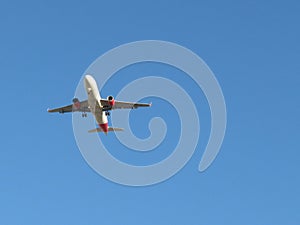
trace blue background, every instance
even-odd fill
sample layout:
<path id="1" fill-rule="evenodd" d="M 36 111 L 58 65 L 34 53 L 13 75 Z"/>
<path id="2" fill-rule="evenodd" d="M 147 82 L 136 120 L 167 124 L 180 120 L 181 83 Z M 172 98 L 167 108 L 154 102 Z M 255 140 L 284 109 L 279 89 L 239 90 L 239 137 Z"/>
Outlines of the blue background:
<path id="1" fill-rule="evenodd" d="M 134 224 L 270 224 L 300 224 L 299 127 L 300 41 L 300 5 L 298 1 L 102 1 L 4 1 L 0 3 L 1 136 L 0 149 L 0 224 Z M 209 134 L 209 110 L 201 90 L 194 90 L 199 94 L 201 125 L 201 140 L 192 159 L 178 174 L 163 183 L 147 187 L 135 188 L 111 183 L 94 172 L 83 159 L 76 145 L 72 130 L 71 115 L 51 115 L 46 112 L 47 108 L 68 104 L 73 97 L 78 82 L 86 69 L 98 56 L 121 44 L 144 39 L 156 39 L 174 42 L 189 48 L 205 60 L 215 74 L 223 90 L 226 101 L 228 116 L 227 132 L 221 151 L 216 160 L 208 170 L 200 174 L 197 169 Z M 116 85 L 107 86 L 103 92 L 104 96 L 117 92 L 126 77 L 126 70 L 119 84 L 115 78 Z M 171 106 L 158 99 L 154 99 L 162 108 L 153 107 L 151 113 L 164 115 Z M 147 137 L 147 119 L 134 128 L 138 136 Z M 195 99 L 193 84 L 190 80 L 176 77 L 183 87 L 187 87 Z M 136 158 L 114 151 L 137 165 L 140 156 Z M 141 121 L 146 110 L 132 112 Z M 142 68 L 136 68 L 136 76 L 145 75 Z M 155 155 L 149 161 L 163 158 L 168 154 Z M 172 122 L 172 118 L 178 122 L 178 117 L 174 111 L 168 119 Z M 155 71 L 165 70 L 168 77 L 168 69 L 155 66 Z M 169 140 L 170 148 L 175 145 Z"/>

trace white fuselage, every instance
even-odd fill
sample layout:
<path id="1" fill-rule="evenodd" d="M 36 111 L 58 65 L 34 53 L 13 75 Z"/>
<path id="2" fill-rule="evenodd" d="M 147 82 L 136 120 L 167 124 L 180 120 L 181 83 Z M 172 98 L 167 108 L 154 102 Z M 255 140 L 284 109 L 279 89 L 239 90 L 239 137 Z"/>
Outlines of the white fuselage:
<path id="1" fill-rule="evenodd" d="M 95 79 L 91 76 L 90 75 L 86 75 L 84 79 L 84 83 L 85 89 L 87 93 L 88 97 L 88 102 L 91 112 L 94 116 L 97 122 L 103 131 L 106 132 L 108 131 L 108 121 L 105 111 L 102 111 L 101 98 Z"/>

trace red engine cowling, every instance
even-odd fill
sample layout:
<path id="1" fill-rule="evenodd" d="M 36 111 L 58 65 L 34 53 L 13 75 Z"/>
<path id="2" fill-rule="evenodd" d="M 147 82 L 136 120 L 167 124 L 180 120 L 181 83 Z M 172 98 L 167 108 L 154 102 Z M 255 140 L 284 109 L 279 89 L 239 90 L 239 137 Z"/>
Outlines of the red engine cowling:
<path id="1" fill-rule="evenodd" d="M 79 109 L 80 109 L 81 104 L 79 100 L 77 99 L 79 98 L 74 98 L 73 101 L 73 107 L 78 110 Z"/>
<path id="2" fill-rule="evenodd" d="M 113 106 L 115 103 L 114 97 L 112 96 L 108 96 L 107 99 L 110 106 Z"/>

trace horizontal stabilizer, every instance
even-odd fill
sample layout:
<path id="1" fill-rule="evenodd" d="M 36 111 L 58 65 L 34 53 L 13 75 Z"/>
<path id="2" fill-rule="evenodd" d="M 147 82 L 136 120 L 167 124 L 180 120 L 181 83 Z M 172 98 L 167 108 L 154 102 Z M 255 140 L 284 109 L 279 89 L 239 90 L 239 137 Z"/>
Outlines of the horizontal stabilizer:
<path id="1" fill-rule="evenodd" d="M 108 130 L 109 132 L 116 131 L 122 131 L 125 129 L 121 128 L 117 128 L 109 127 Z M 101 128 L 98 128 L 90 130 L 87 132 L 92 133 L 99 132 L 103 132 L 103 130 Z"/>

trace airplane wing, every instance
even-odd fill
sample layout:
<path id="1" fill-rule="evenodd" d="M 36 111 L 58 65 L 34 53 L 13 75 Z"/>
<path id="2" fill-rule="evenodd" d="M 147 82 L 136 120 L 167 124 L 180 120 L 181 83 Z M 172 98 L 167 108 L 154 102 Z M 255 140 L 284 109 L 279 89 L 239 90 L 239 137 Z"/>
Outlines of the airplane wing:
<path id="1" fill-rule="evenodd" d="M 53 109 L 48 109 L 48 112 L 52 113 L 53 112 L 65 113 L 70 112 L 90 112 L 89 106 L 88 105 L 88 101 L 86 100 L 84 101 L 82 101 L 76 104 L 72 104 L 65 106 Z"/>
<path id="2" fill-rule="evenodd" d="M 152 104 L 144 103 L 128 102 L 118 101 L 114 101 L 114 105 L 112 106 L 110 105 L 108 100 L 106 99 L 101 99 L 101 105 L 108 110 L 121 109 L 135 109 L 139 107 L 150 107 L 151 105 Z"/>

